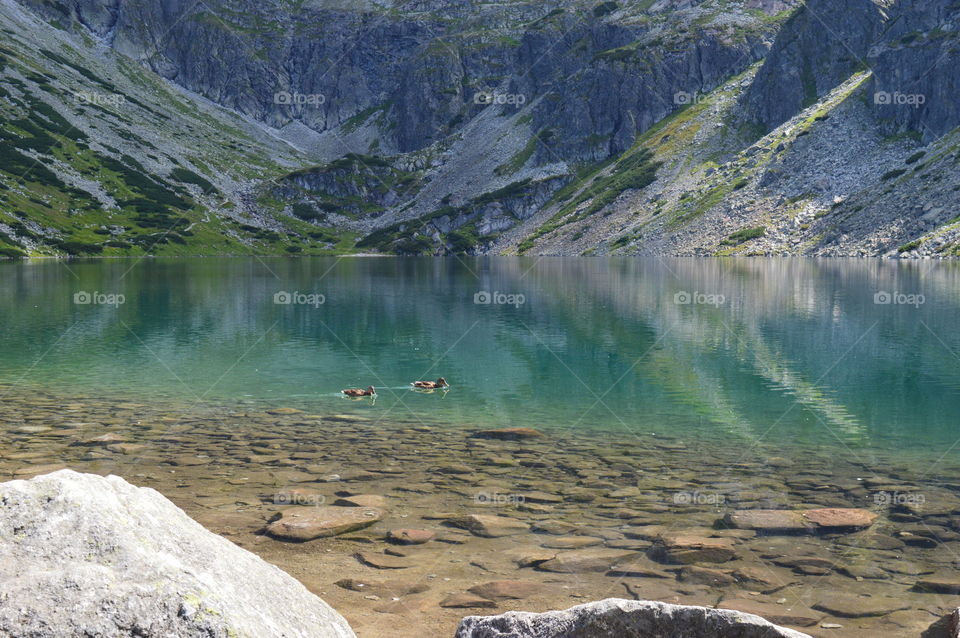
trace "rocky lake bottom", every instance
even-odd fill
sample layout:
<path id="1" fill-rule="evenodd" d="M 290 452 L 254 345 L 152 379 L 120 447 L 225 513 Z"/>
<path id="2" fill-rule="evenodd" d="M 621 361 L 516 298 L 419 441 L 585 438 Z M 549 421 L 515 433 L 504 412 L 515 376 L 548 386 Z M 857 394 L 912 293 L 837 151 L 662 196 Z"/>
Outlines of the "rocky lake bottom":
<path id="1" fill-rule="evenodd" d="M 817 637 L 919 636 L 930 624 L 960 604 L 960 465 L 938 461 L 944 449 L 925 454 L 821 444 L 777 446 L 775 441 L 751 446 L 717 439 L 553 427 L 504 429 L 417 419 L 380 421 L 345 399 L 342 412 L 314 412 L 309 406 L 213 401 L 194 404 L 62 393 L 23 385 L 0 385 L 0 477 L 27 478 L 65 467 L 84 472 L 119 475 L 135 485 L 156 488 L 204 526 L 284 569 L 345 616 L 360 638 L 451 636 L 462 616 L 518 610 L 547 611 L 615 596 L 744 610 Z"/>

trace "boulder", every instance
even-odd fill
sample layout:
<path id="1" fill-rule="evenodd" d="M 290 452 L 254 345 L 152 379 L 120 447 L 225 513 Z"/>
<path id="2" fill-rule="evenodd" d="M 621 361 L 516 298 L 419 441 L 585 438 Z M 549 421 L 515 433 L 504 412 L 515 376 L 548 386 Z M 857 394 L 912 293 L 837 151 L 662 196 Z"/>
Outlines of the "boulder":
<path id="1" fill-rule="evenodd" d="M 4 589 L 0 601 L 0 635 L 10 638 L 87 635 L 102 638 L 194 638 L 198 636 L 252 638 L 356 638 L 344 618 L 288 574 L 227 540 L 209 532 L 155 490 L 135 487 L 117 476 L 102 477 L 63 470 L 47 475 L 0 484 L 0 579 Z"/>
<path id="2" fill-rule="evenodd" d="M 310 506 L 298 506 L 283 510 L 276 519 L 267 526 L 267 533 L 276 539 L 300 542 L 347 533 L 368 527 L 382 519 L 384 513 L 377 508 L 325 506 L 318 507 Z"/>
<path id="3" fill-rule="evenodd" d="M 609 638 L 613 636 L 620 638 L 731 638 L 811 638 L 806 634 L 777 626 L 760 617 L 738 611 L 675 605 L 657 602 L 608 599 L 571 608 L 565 611 L 556 611 L 544 613 L 512 612 L 496 616 L 470 616 L 463 619 L 454 638 Z"/>

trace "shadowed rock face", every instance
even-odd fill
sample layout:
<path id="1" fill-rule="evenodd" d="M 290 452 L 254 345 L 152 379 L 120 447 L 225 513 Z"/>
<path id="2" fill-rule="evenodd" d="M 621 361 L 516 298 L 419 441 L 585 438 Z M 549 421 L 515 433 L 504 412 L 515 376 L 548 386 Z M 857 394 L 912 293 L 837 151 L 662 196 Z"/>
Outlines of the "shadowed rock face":
<path id="1" fill-rule="evenodd" d="M 681 635 L 687 638 L 810 638 L 806 634 L 773 625 L 759 617 L 739 612 L 699 607 L 681 606 L 655 602 L 610 599 L 579 606 L 566 610 L 538 614 L 522 612 L 512 612 L 498 616 L 465 618 L 458 628 L 455 638 L 567 638 L 673 638 Z"/>
<path id="2" fill-rule="evenodd" d="M 874 73 L 867 96 L 874 117 L 886 135 L 908 130 L 918 132 L 928 142 L 960 125 L 960 103 L 955 99 L 958 37 L 955 6 L 950 0 L 926 0 L 891 3 L 861 0 L 812 0 L 799 9 L 784 25 L 755 80 L 741 101 L 743 120 L 761 124 L 767 130 L 779 125 L 830 91 L 859 69 L 869 69 Z"/>
<path id="3" fill-rule="evenodd" d="M 0 602 L 0 635 L 12 637 L 91 635 L 116 638 L 134 635 L 149 638 L 227 637 L 288 638 L 356 638 L 353 632 L 341 616 L 285 572 L 203 528 L 155 490 L 135 487 L 117 476 L 103 477 L 64 470 L 25 481 L 0 483 L 0 579 L 4 584 L 4 595 Z"/>
<path id="4" fill-rule="evenodd" d="M 311 2 L 293 9 L 280 0 L 196 3 L 173 0 L 131 0 L 119 8 L 118 0 L 72 0 L 69 5 L 55 5 L 39 0 L 21 2 L 49 18 L 82 24 L 117 50 L 149 66 L 155 72 L 218 103 L 278 128 L 298 120 L 318 133 L 334 129 L 365 113 L 378 129 L 381 151 L 415 152 L 458 131 L 487 106 L 477 96 L 493 92 L 505 107 L 536 103 L 530 122 L 536 132 L 551 130 L 550 141 L 537 151 L 538 161 L 601 159 L 628 149 L 637 135 L 678 107 L 674 94 L 706 92 L 763 57 L 774 33 L 752 14 L 740 16 L 753 24 L 734 39 L 724 30 L 685 31 L 692 17 L 678 18 L 679 24 L 654 29 L 634 19 L 620 23 L 615 16 L 593 14 L 594 2 L 554 3 L 556 7 L 534 4 L 501 6 L 433 0 L 399 6 L 389 11 L 372 3 Z M 663 17 L 700 3 L 661 4 Z M 788 3 L 761 3 L 755 11 L 781 11 Z M 367 148 L 340 148 L 340 154 Z"/>

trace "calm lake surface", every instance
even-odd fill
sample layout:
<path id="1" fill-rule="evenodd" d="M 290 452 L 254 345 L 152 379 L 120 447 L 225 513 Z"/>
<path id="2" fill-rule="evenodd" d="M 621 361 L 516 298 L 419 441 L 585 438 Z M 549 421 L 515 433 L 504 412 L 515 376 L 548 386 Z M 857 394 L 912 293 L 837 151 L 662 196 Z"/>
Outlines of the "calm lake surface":
<path id="1" fill-rule="evenodd" d="M 118 476 L 161 492 L 203 525 L 283 568 L 347 616 L 360 638 L 450 636 L 463 615 L 518 610 L 547 611 L 610 596 L 724 607 L 756 613 L 819 638 L 913 637 L 960 603 L 960 471 L 958 438 L 960 269 L 953 263 L 842 260 L 438 259 L 351 258 L 258 260 L 254 258 L 0 263 L 0 476 L 22 479 L 64 468 Z M 384 519 L 359 532 L 294 544 L 270 533 L 270 522 L 353 497 L 382 506 Z M 817 510 L 850 507 L 860 524 L 809 533 L 762 529 L 742 518 L 754 510 Z M 521 599 L 461 600 L 473 587 L 501 579 L 522 579 L 528 591 Z M 423 546 L 396 546 L 385 533 L 402 527 L 437 535 Z M 530 425 L 546 435 L 508 441 L 477 429 Z M 448 392 L 416 393 L 408 383 L 443 376 L 453 385 Z M 342 387 L 379 387 L 377 400 L 342 398 Z M 477 529 L 469 520 L 478 514 L 484 525 L 512 525 L 511 531 Z"/>
<path id="2" fill-rule="evenodd" d="M 727 441 L 818 442 L 867 447 L 910 447 L 943 452 L 957 440 L 960 403 L 960 268 L 954 263 L 870 261 L 520 258 L 408 259 L 386 258 L 249 259 L 245 258 L 0 263 L 0 382 L 146 400 L 162 398 L 198 404 L 208 400 L 260 400 L 318 411 L 363 412 L 388 424 L 394 419 L 469 425 L 595 428 L 624 434 L 719 437 Z M 421 394 L 409 391 L 408 382 L 445 376 L 453 387 L 448 393 Z M 340 388 L 378 386 L 377 402 L 343 400 Z"/>

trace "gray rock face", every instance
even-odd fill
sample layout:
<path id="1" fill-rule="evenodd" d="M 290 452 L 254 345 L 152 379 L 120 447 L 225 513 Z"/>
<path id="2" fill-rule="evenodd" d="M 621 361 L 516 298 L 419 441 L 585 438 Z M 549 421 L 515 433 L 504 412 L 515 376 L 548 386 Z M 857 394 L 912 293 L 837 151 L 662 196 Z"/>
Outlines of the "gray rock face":
<path id="1" fill-rule="evenodd" d="M 810 0 L 786 23 L 742 103 L 746 120 L 759 123 L 770 129 L 782 123 L 841 83 L 858 69 L 871 69 L 873 76 L 867 98 L 877 122 L 888 135 L 908 131 L 918 132 L 928 142 L 960 125 L 960 105 L 956 99 L 957 42 L 960 35 L 955 4 L 947 0 L 929 0 L 918 2 L 881 3 L 858 0 Z"/>
<path id="2" fill-rule="evenodd" d="M 203 528 L 155 490 L 132 486 L 119 477 L 101 477 L 64 470 L 25 481 L 0 483 L 0 581 L 4 584 L 0 602 L 0 635 L 16 638 L 43 636 L 71 637 L 220 638 L 356 638 L 352 630 L 338 613 L 281 570 Z"/>
<path id="3" fill-rule="evenodd" d="M 72 20 L 104 38 L 113 48 L 143 63 L 162 76 L 223 105 L 278 128 L 297 121 L 318 132 L 373 123 L 381 152 L 419 150 L 456 132 L 489 105 L 510 111 L 537 101 L 532 118 L 536 131 L 550 131 L 551 143 L 538 150 L 538 159 L 548 163 L 558 158 L 599 160 L 628 149 L 637 135 L 680 106 L 674 95 L 705 92 L 763 57 L 773 32 L 756 19 L 734 38 L 727 29 L 707 28 L 693 38 L 686 30 L 697 15 L 676 11 L 690 7 L 664 7 L 657 18 L 668 22 L 656 29 L 592 12 L 594 1 L 520 6 L 427 0 L 390 9 L 371 3 L 316 2 L 298 5 L 295 11 L 279 0 L 195 3 L 172 0 L 128 0 L 120 11 L 118 0 L 71 0 L 70 5 L 36 0 L 20 0 L 40 14 L 67 24 Z M 367 148 L 342 148 L 341 152 L 366 152 Z"/>
<path id="4" fill-rule="evenodd" d="M 774 45 L 741 103 L 743 120 L 760 124 L 768 130 L 781 124 L 814 102 L 848 78 L 856 69 L 864 66 L 867 53 L 882 23 L 883 17 L 880 7 L 868 1 L 811 0 L 799 9 L 783 26 Z"/>
<path id="5" fill-rule="evenodd" d="M 756 616 L 739 612 L 699 607 L 680 606 L 657 602 L 608 599 L 571 608 L 567 610 L 539 614 L 523 612 L 513 612 L 491 617 L 467 617 L 460 623 L 455 638 L 611 638 L 676 638 L 680 636 L 684 638 L 811 638 L 806 634 L 776 626 Z"/>

